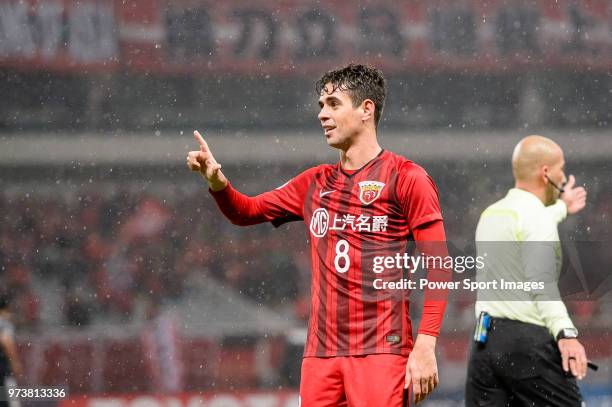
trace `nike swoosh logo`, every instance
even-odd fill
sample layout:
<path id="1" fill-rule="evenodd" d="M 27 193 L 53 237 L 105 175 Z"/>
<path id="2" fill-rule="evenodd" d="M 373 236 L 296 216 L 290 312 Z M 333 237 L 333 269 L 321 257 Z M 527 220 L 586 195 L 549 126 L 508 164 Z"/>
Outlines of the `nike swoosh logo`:
<path id="1" fill-rule="evenodd" d="M 336 192 L 336 190 L 325 191 L 321 190 L 320 193 L 320 197 L 323 197 L 330 194 L 334 192 Z"/>

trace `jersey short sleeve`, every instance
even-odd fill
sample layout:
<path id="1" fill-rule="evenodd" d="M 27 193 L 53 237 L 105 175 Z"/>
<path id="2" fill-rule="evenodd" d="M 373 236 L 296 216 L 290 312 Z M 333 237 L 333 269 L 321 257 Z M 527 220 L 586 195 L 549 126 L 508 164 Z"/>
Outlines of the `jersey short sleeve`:
<path id="1" fill-rule="evenodd" d="M 407 217 L 409 225 L 412 230 L 424 224 L 437 220 L 441 220 L 442 216 L 439 201 L 439 196 L 437 188 L 434 182 L 424 169 L 411 161 L 407 161 L 401 165 L 398 180 L 396 192 L 398 201 Z"/>

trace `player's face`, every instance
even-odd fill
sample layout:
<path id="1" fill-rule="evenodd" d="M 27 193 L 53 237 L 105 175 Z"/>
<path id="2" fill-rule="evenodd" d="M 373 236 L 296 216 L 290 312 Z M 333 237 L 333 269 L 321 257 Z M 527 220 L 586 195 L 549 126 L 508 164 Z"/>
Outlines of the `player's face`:
<path id="1" fill-rule="evenodd" d="M 354 107 L 349 94 L 347 91 L 337 89 L 329 94 L 333 88 L 331 84 L 327 84 L 319 99 L 320 110 L 318 117 L 323 128 L 327 142 L 330 146 L 341 149 L 349 148 L 352 137 L 362 131 L 363 122 L 361 118 L 363 114 L 363 110 L 360 106 Z"/>

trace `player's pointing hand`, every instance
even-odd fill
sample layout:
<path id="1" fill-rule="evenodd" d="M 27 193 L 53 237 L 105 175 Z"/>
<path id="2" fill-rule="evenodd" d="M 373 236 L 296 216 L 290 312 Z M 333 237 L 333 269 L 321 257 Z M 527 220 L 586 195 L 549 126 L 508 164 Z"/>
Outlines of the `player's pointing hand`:
<path id="1" fill-rule="evenodd" d="M 208 181 L 210 188 L 214 191 L 218 191 L 227 187 L 228 181 L 221 171 L 221 166 L 214 157 L 208 145 L 197 129 L 194 133 L 194 136 L 199 145 L 199 150 L 195 151 L 190 151 L 187 156 L 187 166 L 193 171 L 197 171 Z"/>

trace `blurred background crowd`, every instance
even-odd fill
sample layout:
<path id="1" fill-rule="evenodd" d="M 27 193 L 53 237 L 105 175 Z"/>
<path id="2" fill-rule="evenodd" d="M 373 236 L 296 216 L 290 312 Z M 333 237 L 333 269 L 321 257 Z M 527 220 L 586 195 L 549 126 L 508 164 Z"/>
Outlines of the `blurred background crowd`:
<path id="1" fill-rule="evenodd" d="M 171 301 L 182 297 L 191 273 L 204 273 L 255 301 L 301 320 L 306 320 L 308 315 L 310 261 L 306 227 L 300 222 L 284 225 L 277 230 L 270 224 L 247 228 L 233 226 L 224 218 L 208 193 L 206 184 L 185 169 L 179 184 L 162 179 L 145 186 L 126 182 L 95 182 L 91 185 L 50 187 L 43 184 L 13 185 L 6 189 L 0 198 L 3 226 L 0 232 L 0 258 L 3 280 L 13 294 L 19 327 L 35 330 L 56 323 L 84 328 L 95 320 L 127 321 L 143 308 L 138 303 Z M 430 164 L 428 168 L 438 184 L 450 242 L 472 239 L 480 212 L 485 206 L 502 196 L 511 185 L 507 165 L 488 172 L 489 178 L 474 179 L 479 170 L 465 168 L 466 177 L 457 177 L 457 170 L 450 172 Z M 574 239 L 605 241 L 609 238 L 612 193 L 589 183 L 589 209 L 572 222 L 567 234 Z M 49 292 L 35 289 L 48 284 L 58 288 L 60 309 L 43 313 L 44 303 L 50 301 Z M 233 177 L 233 181 L 245 185 L 248 190 L 262 192 L 273 187 L 254 178 Z M 451 308 L 452 318 L 462 316 L 458 324 L 468 329 L 474 315 Z M 581 168 L 582 177 L 598 172 L 598 167 Z M 598 307 L 588 307 L 595 313 L 591 317 L 610 318 L 597 313 Z M 297 174 L 300 168 L 283 170 Z"/>

